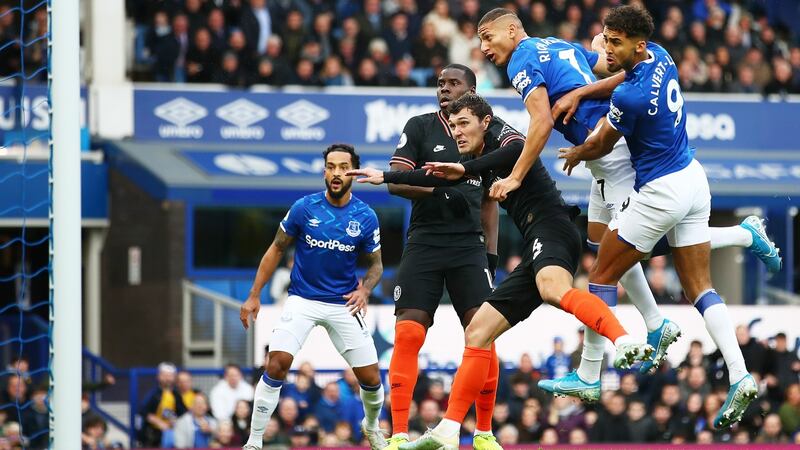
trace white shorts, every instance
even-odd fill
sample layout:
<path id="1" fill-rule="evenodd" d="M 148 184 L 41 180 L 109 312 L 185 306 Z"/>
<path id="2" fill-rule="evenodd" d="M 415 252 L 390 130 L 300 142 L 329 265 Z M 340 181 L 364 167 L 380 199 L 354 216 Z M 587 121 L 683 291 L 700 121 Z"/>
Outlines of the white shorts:
<path id="1" fill-rule="evenodd" d="M 270 343 L 270 351 L 280 351 L 288 353 L 294 356 L 299 351 L 313 328 L 318 325 L 325 328 L 333 344 L 351 367 L 362 367 L 378 363 L 377 354 L 371 334 L 361 314 L 354 316 L 350 314 L 345 306 L 306 299 L 295 295 L 290 295 L 284 305 L 279 322 L 273 331 Z"/>
<path id="2" fill-rule="evenodd" d="M 609 225 L 610 230 L 618 229 L 618 236 L 641 252 L 650 253 L 657 242 L 666 234 L 670 247 L 686 247 L 710 241 L 709 221 L 711 206 L 711 196 L 705 172 L 699 162 L 693 160 L 687 167 L 677 172 L 652 180 L 640 188 L 639 192 L 632 191 L 630 196 L 618 209 L 617 216 Z"/>
<path id="3" fill-rule="evenodd" d="M 630 171 L 617 173 L 622 178 L 610 179 L 597 179 L 593 178 L 590 193 L 588 211 L 588 221 L 609 225 L 619 207 L 628 197 L 633 191 L 633 187 L 635 183 L 635 173 L 631 167 Z"/>

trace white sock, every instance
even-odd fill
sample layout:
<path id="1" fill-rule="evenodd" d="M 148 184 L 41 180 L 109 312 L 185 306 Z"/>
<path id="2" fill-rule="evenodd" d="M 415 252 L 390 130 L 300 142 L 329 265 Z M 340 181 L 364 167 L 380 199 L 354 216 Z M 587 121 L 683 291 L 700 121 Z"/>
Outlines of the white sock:
<path id="1" fill-rule="evenodd" d="M 627 292 L 630 300 L 640 313 L 645 321 L 646 325 L 648 331 L 656 331 L 662 324 L 664 319 L 659 310 L 642 268 L 641 264 L 637 263 L 621 277 L 620 282 Z"/>
<path id="2" fill-rule="evenodd" d="M 460 432 L 461 424 L 458 422 L 445 418 L 435 427 L 436 433 L 445 436 L 451 436 Z"/>
<path id="3" fill-rule="evenodd" d="M 614 341 L 614 347 L 618 347 L 623 344 L 635 343 L 636 341 L 633 337 L 628 334 L 621 336 Z"/>
<path id="4" fill-rule="evenodd" d="M 585 328 L 584 341 L 580 364 L 576 371 L 580 379 L 588 383 L 593 383 L 599 381 L 601 373 L 602 365 L 605 355 L 606 338 L 590 329 Z"/>
<path id="5" fill-rule="evenodd" d="M 261 448 L 264 431 L 267 422 L 276 408 L 278 403 L 281 386 L 276 387 L 268 386 L 261 377 L 255 389 L 253 409 L 251 420 L 251 428 L 250 435 L 246 444 Z"/>
<path id="6" fill-rule="evenodd" d="M 492 431 L 491 430 L 487 431 L 479 430 L 476 428 L 474 432 L 474 436 L 483 435 L 492 435 Z"/>
<path id="7" fill-rule="evenodd" d="M 360 390 L 360 394 L 365 414 L 365 421 L 367 428 L 373 430 L 379 428 L 378 418 L 384 403 L 384 390 L 382 384 L 376 389 L 366 388 L 362 385 Z"/>
<path id="8" fill-rule="evenodd" d="M 695 306 L 701 313 L 705 321 L 707 330 L 715 343 L 720 350 L 726 363 L 729 373 L 729 380 L 732 385 L 748 374 L 742 353 L 735 335 L 735 329 L 731 321 L 726 305 L 715 291 L 709 290 L 700 295 L 695 302 Z"/>
<path id="9" fill-rule="evenodd" d="M 709 227 L 711 239 L 710 242 L 712 249 L 727 247 L 748 247 L 752 245 L 752 235 L 749 231 L 738 225 L 727 227 Z"/>

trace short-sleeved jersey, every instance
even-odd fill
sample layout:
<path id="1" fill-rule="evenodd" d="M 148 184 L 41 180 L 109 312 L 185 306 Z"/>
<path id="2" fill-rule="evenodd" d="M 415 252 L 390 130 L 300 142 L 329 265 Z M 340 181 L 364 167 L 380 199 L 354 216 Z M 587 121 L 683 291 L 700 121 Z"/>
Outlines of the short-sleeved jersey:
<path id="1" fill-rule="evenodd" d="M 280 224 L 281 229 L 288 235 L 295 238 L 295 254 L 288 293 L 307 299 L 339 304 L 345 304 L 344 296 L 357 288 L 356 265 L 358 253 L 371 253 L 380 249 L 380 230 L 376 214 L 368 205 L 353 195 L 344 207 L 336 207 L 327 200 L 324 191 L 306 196 L 295 202 Z"/>
<path id="2" fill-rule="evenodd" d="M 513 52 L 507 67 L 507 75 L 512 85 L 522 97 L 524 102 L 533 91 L 540 86 L 546 87 L 550 104 L 554 105 L 557 100 L 570 91 L 596 81 L 592 69 L 598 58 L 598 54 L 586 50 L 581 46 L 554 37 L 542 38 L 530 37 L 522 40 Z M 563 134 L 567 140 L 576 145 L 582 144 L 588 136 L 589 132 L 608 111 L 608 101 L 589 99 L 581 102 L 571 121 L 565 126 L 562 120 L 555 120 L 554 128 Z"/>
<path id="3" fill-rule="evenodd" d="M 481 202 L 484 188 L 479 180 L 468 180 L 455 187 L 464 193 L 469 201 L 470 209 L 468 218 L 456 217 L 443 201 L 432 196 L 413 200 L 407 242 L 443 247 L 450 246 L 484 246 L 480 216 Z M 462 159 L 448 124 L 448 118 L 442 111 L 414 116 L 407 122 L 390 163 L 400 164 L 413 169 L 420 168 L 428 161 L 445 162 L 458 162 Z M 508 137 L 510 128 L 500 118 L 493 118 L 487 134 L 493 140 L 499 142 Z"/>
<path id="4" fill-rule="evenodd" d="M 615 129 L 625 136 L 631 154 L 631 158 L 636 174 L 634 189 L 638 189 L 650 181 L 687 167 L 693 158 L 693 151 L 689 146 L 685 125 L 686 119 L 676 64 L 665 49 L 649 41 L 646 47 L 650 58 L 637 64 L 626 76 L 624 82 L 615 89 L 612 95 L 607 121 Z"/>

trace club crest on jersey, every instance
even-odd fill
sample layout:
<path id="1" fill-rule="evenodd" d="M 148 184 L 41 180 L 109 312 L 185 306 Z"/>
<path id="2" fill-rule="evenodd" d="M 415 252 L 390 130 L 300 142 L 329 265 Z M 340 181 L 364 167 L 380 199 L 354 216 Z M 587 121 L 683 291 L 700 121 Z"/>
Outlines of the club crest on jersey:
<path id="1" fill-rule="evenodd" d="M 361 233 L 360 225 L 359 222 L 355 221 L 350 221 L 346 230 L 346 233 L 351 237 L 358 237 Z"/>
<path id="2" fill-rule="evenodd" d="M 397 302 L 400 298 L 402 294 L 402 290 L 400 286 L 398 285 L 396 285 L 394 289 L 393 296 L 395 302 Z"/>

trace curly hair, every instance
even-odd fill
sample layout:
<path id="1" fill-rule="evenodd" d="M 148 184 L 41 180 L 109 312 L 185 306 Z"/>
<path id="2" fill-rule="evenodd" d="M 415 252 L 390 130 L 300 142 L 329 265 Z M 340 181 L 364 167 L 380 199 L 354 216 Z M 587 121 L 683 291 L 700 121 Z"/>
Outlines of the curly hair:
<path id="1" fill-rule="evenodd" d="M 468 93 L 463 95 L 448 106 L 448 110 L 449 114 L 455 114 L 465 109 L 469 109 L 472 113 L 480 119 L 482 119 L 487 116 L 493 116 L 493 111 L 490 105 L 484 98 L 476 94 Z"/>
<path id="2" fill-rule="evenodd" d="M 322 153 L 325 160 L 327 163 L 327 156 L 332 152 L 342 152 L 349 153 L 351 156 L 352 167 L 355 169 L 360 169 L 360 158 L 355 149 L 352 145 L 341 143 L 335 143 L 326 148 Z"/>
<path id="3" fill-rule="evenodd" d="M 649 12 L 641 7 L 627 5 L 613 8 L 607 15 L 604 20 L 604 26 L 611 30 L 624 33 L 629 37 L 638 37 L 649 40 L 654 31 L 654 24 L 653 19 Z"/>

